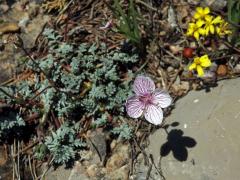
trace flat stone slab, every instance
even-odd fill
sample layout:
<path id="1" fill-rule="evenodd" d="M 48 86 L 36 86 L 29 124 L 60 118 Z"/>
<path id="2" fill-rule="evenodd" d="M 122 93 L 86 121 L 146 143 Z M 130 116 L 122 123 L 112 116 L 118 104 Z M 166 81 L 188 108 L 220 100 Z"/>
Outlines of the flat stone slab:
<path id="1" fill-rule="evenodd" d="M 156 164 L 160 162 L 163 174 L 167 180 L 224 180 L 228 179 L 235 180 L 240 180 L 240 90 L 240 79 L 236 79 L 219 82 L 218 86 L 212 89 L 207 93 L 204 91 L 193 91 L 177 102 L 175 108 L 170 116 L 166 120 L 166 124 L 170 124 L 174 122 L 173 126 L 169 126 L 166 130 L 160 129 L 151 135 L 150 140 L 150 145 L 147 151 L 153 155 Z"/>

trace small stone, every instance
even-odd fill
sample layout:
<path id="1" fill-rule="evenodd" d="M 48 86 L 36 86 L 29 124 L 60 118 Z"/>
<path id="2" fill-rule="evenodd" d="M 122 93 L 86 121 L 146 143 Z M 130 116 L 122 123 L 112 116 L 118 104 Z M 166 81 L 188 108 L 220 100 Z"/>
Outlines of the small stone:
<path id="1" fill-rule="evenodd" d="M 162 31 L 158 34 L 161 36 L 165 36 L 166 35 L 166 31 Z"/>
<path id="2" fill-rule="evenodd" d="M 190 43 L 189 47 L 195 49 L 196 49 L 197 45 L 196 46 L 196 42 L 190 42 Z"/>
<path id="3" fill-rule="evenodd" d="M 99 156 L 99 160 L 103 163 L 105 160 L 107 153 L 107 149 L 106 140 L 105 136 L 103 132 L 100 131 L 102 130 L 96 130 L 98 131 L 88 132 L 89 142 L 90 140 L 89 144 L 91 144 L 91 147 L 90 147 L 93 152 Z"/>
<path id="4" fill-rule="evenodd" d="M 171 72 L 175 69 L 171 66 L 170 66 L 167 68 L 167 72 Z"/>
<path id="5" fill-rule="evenodd" d="M 110 172 L 110 174 L 106 177 L 112 180 L 128 180 L 129 178 L 128 179 L 129 169 L 129 165 L 124 165 L 126 166 L 122 166 L 121 168 L 114 170 L 116 171 Z"/>
<path id="6" fill-rule="evenodd" d="M 174 55 L 180 53 L 178 52 L 182 51 L 182 47 L 173 45 L 170 45 L 169 48 L 170 50 Z"/>
<path id="7" fill-rule="evenodd" d="M 116 147 L 117 143 L 117 141 L 115 140 L 113 140 L 110 145 L 111 150 L 112 150 Z"/>
<path id="8" fill-rule="evenodd" d="M 25 17 L 19 21 L 18 26 L 21 27 L 25 28 L 29 22 L 30 19 L 27 17 Z"/>
<path id="9" fill-rule="evenodd" d="M 217 10 L 221 10 L 226 7 L 227 3 L 227 0 L 203 0 L 201 3 L 202 6 L 206 6 L 211 8 L 212 9 Z"/>
<path id="10" fill-rule="evenodd" d="M 0 10 L 4 13 L 8 11 L 9 10 L 9 6 L 4 4 L 0 5 Z"/>
<path id="11" fill-rule="evenodd" d="M 87 169 L 87 173 L 89 177 L 96 177 L 99 171 L 99 170 L 96 164 L 94 164 L 90 165 Z"/>
<path id="12" fill-rule="evenodd" d="M 227 66 L 225 65 L 219 65 L 217 69 L 217 75 L 221 76 L 225 76 L 227 74 L 228 70 Z"/>
<path id="13" fill-rule="evenodd" d="M 18 25 L 19 24 L 13 23 L 4 23 L 0 24 L 0 34 L 10 33 L 14 33 L 19 32 L 20 28 Z"/>
<path id="14" fill-rule="evenodd" d="M 196 99 L 192 102 L 197 103 L 199 102 L 199 99 Z"/>
<path id="15" fill-rule="evenodd" d="M 238 64 L 234 67 L 233 72 L 235 73 L 239 73 L 240 71 L 240 64 Z"/>
<path id="16" fill-rule="evenodd" d="M 128 163 L 129 159 L 129 145 L 117 144 L 119 145 L 115 148 L 115 152 L 113 152 L 113 154 L 108 160 L 106 164 L 106 167 L 109 172 L 113 171 L 114 170 L 118 169 Z"/>

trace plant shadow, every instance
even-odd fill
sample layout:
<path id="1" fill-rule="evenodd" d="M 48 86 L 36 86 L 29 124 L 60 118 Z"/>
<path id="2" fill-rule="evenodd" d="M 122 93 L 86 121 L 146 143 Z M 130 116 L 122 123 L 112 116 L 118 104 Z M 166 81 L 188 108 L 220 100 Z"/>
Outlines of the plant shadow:
<path id="1" fill-rule="evenodd" d="M 191 137 L 185 136 L 183 136 L 184 132 L 180 129 L 173 129 L 168 132 L 167 127 L 168 129 L 169 125 L 163 127 L 165 130 L 167 134 L 167 140 L 160 148 L 160 153 L 161 157 L 167 156 L 171 151 L 172 151 L 174 158 L 179 161 L 186 161 L 188 157 L 188 149 L 186 148 L 193 148 L 197 143 L 195 139 Z M 175 123 L 175 125 L 180 123 L 177 122 L 173 122 Z M 173 126 L 172 124 L 171 126 Z"/>

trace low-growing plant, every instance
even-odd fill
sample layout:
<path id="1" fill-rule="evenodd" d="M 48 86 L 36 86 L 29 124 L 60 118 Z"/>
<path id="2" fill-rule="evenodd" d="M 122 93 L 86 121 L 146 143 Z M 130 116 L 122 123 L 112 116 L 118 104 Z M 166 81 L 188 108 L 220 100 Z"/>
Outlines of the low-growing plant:
<path id="1" fill-rule="evenodd" d="M 61 164 L 69 162 L 70 160 L 74 160 L 74 159 L 76 155 L 76 149 L 78 148 L 82 148 L 86 147 L 86 144 L 79 139 L 76 138 L 79 128 L 79 123 L 78 123 L 73 126 L 69 126 L 69 123 L 64 123 L 56 132 L 52 132 L 52 135 L 45 138 L 45 144 L 50 152 L 53 156 L 53 162 L 59 164 Z"/>
<path id="2" fill-rule="evenodd" d="M 70 43 L 63 41 L 63 37 L 55 30 L 46 28 L 43 34 L 48 43 L 46 56 L 36 59 L 29 58 L 29 60 L 26 64 L 26 71 L 32 74 L 21 81 L 17 81 L 15 85 L 8 85 L 0 87 L 0 101 L 13 105 L 21 105 L 24 109 L 25 115 L 37 113 L 39 116 L 39 125 L 45 125 L 46 123 L 51 126 L 50 117 L 54 114 L 55 118 L 67 123 L 75 120 L 79 121 L 83 117 L 87 117 L 87 120 L 92 122 L 94 127 L 100 127 L 109 122 L 108 115 L 115 121 L 116 117 L 124 115 L 124 104 L 127 98 L 131 93 L 130 83 L 134 77 L 132 69 L 138 60 L 137 55 L 130 55 L 117 50 L 108 50 L 105 44 L 90 44 L 84 43 L 78 44 Z M 54 157 L 54 163 L 65 163 L 70 159 L 74 158 L 76 148 L 80 146 L 79 142 L 75 137 L 75 131 L 67 125 L 63 125 L 44 140 L 36 150 L 34 155 L 39 159 L 43 159 L 46 148 L 42 148 L 47 146 L 47 148 Z M 23 125 L 15 119 L 16 123 L 13 125 Z"/>

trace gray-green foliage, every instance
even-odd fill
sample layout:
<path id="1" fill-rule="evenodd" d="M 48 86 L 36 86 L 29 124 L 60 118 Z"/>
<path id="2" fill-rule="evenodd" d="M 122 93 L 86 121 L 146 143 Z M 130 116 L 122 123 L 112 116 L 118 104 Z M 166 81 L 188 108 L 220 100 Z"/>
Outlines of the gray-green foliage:
<path id="1" fill-rule="evenodd" d="M 57 87 L 59 91 L 53 92 L 53 88 L 46 91 L 46 95 L 41 96 L 47 110 L 50 106 L 57 112 L 59 116 L 66 116 L 78 107 L 81 112 L 90 114 L 97 118 L 101 116 L 101 114 L 99 115 L 102 109 L 110 111 L 119 111 L 120 114 L 123 110 L 123 105 L 130 92 L 129 84 L 133 77 L 131 70 L 127 70 L 128 66 L 137 61 L 137 55 L 130 55 L 117 51 L 108 51 L 104 43 L 99 46 L 94 44 L 90 45 L 85 43 L 79 45 L 69 44 L 61 42 L 62 37 L 52 30 L 46 29 L 43 34 L 48 38 L 49 43 L 49 54 L 37 62 L 43 71 L 48 75 L 48 79 L 51 79 Z M 43 86 L 43 89 L 51 85 L 46 79 Z M 28 65 L 31 68 L 36 69 L 35 65 L 30 61 Z M 120 75 L 122 75 L 125 74 L 128 78 L 124 80 Z"/>
<path id="2" fill-rule="evenodd" d="M 4 138 L 5 135 L 11 130 L 13 130 L 19 127 L 24 126 L 25 126 L 25 122 L 22 117 L 18 114 L 14 112 L 4 112 L 6 113 L 1 113 L 0 118 L 0 138 Z"/>
<path id="3" fill-rule="evenodd" d="M 45 29 L 43 34 L 48 41 L 48 54 L 44 57 L 34 60 L 29 60 L 25 66 L 34 73 L 33 78 L 20 81 L 14 86 L 8 86 L 0 87 L 5 91 L 0 91 L 0 99 L 8 103 L 13 104 L 20 103 L 25 106 L 30 113 L 36 112 L 42 116 L 40 123 L 45 123 L 49 114 L 55 113 L 59 118 L 64 118 L 67 122 L 73 120 L 77 111 L 77 118 L 80 119 L 84 115 L 91 116 L 95 121 L 95 126 L 103 126 L 107 121 L 106 114 L 111 114 L 111 116 L 123 116 L 124 104 L 127 98 L 131 93 L 130 83 L 134 76 L 131 69 L 138 60 L 137 55 L 131 55 L 115 50 L 108 51 L 106 44 L 88 44 L 84 43 L 78 44 L 63 42 L 63 37 L 55 31 L 51 29 Z M 74 157 L 76 147 L 80 146 L 79 141 L 75 140 L 75 131 L 67 125 L 64 125 L 54 133 L 46 139 L 46 145 L 54 157 L 56 163 L 62 163 Z M 14 126 L 23 125 L 17 118 L 12 122 Z M 1 127 L 7 128 L 5 121 Z M 44 153 L 39 153 L 40 158 Z M 122 136 L 120 132 L 120 137 L 129 137 L 127 136 Z M 26 103 L 31 101 L 31 104 Z"/>
<path id="4" fill-rule="evenodd" d="M 123 124 L 119 127 L 117 127 L 112 130 L 112 133 L 120 136 L 118 137 L 121 139 L 128 140 L 132 138 L 132 128 L 127 125 L 129 124 Z"/>
<path id="5" fill-rule="evenodd" d="M 64 123 L 56 132 L 52 132 L 52 135 L 45 138 L 45 144 L 53 156 L 55 164 L 56 163 L 61 164 L 69 162 L 69 160 L 74 159 L 76 154 L 76 149 L 86 147 L 86 144 L 79 139 L 76 138 L 79 128 L 79 124 L 74 125 L 76 126 L 71 126 L 67 123 Z M 39 154 L 40 158 L 42 154 Z"/>

